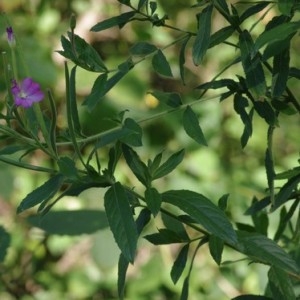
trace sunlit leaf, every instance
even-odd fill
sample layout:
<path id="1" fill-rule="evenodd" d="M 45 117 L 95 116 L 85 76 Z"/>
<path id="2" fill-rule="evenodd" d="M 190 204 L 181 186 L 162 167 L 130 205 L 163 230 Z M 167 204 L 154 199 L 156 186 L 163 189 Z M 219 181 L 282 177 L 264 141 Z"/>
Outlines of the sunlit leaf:
<path id="1" fill-rule="evenodd" d="M 135 255 L 137 244 L 138 235 L 136 226 L 133 217 L 132 212 L 126 192 L 123 186 L 118 182 L 109 188 L 104 197 L 104 201 L 105 209 L 109 225 L 113 233 L 115 240 L 124 256 L 129 262 L 133 263 Z"/>
<path id="2" fill-rule="evenodd" d="M 52 177 L 42 185 L 27 195 L 21 202 L 17 209 L 17 213 L 20 213 L 38 204 L 48 200 L 52 198 L 59 190 L 63 183 L 63 181 L 64 177 L 60 174 L 58 174 Z"/>
<path id="3" fill-rule="evenodd" d="M 193 45 L 192 52 L 193 61 L 195 65 L 199 65 L 201 63 L 204 56 L 206 52 L 209 47 L 210 40 L 211 22 L 211 18 L 213 9 L 213 5 L 210 5 L 205 8 L 204 8 L 202 12 L 197 15 L 198 27 L 197 35 Z"/>
<path id="4" fill-rule="evenodd" d="M 199 124 L 198 118 L 190 106 L 189 107 L 188 105 L 183 114 L 183 125 L 184 129 L 188 136 L 189 136 L 201 145 L 207 146 L 207 143 L 201 128 Z"/>
<path id="5" fill-rule="evenodd" d="M 174 191 L 169 191 L 162 194 L 163 203 L 164 202 L 171 204 L 179 208 L 186 213 L 193 219 L 211 233 L 217 236 L 227 242 L 233 244 L 237 242 L 236 234 L 231 224 L 223 211 L 221 210 L 207 198 L 201 194 L 192 191 L 186 190 L 172 190 Z"/>

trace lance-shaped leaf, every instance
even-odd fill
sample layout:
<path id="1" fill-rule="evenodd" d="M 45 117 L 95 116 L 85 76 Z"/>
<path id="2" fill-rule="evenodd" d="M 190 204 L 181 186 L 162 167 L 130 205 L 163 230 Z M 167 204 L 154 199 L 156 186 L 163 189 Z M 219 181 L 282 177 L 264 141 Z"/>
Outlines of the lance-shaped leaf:
<path id="1" fill-rule="evenodd" d="M 182 236 L 175 232 L 169 229 L 162 228 L 161 230 L 160 228 L 158 233 L 150 234 L 143 237 L 150 242 L 155 245 L 162 245 L 176 243 L 189 242 L 189 239 L 187 238 L 183 239 Z"/>
<path id="2" fill-rule="evenodd" d="M 233 34 L 235 30 L 234 29 L 232 26 L 229 26 L 222 28 L 216 32 L 211 35 L 209 44 L 209 48 L 211 48 L 217 45 L 218 45 L 223 42 Z"/>
<path id="3" fill-rule="evenodd" d="M 0 227 L 0 262 L 1 264 L 4 260 L 6 256 L 7 251 L 10 244 L 11 238 L 8 232 L 1 226 Z"/>
<path id="4" fill-rule="evenodd" d="M 206 52 L 209 47 L 210 40 L 211 24 L 211 18 L 213 9 L 213 5 L 210 5 L 205 8 L 204 8 L 202 12 L 197 15 L 198 25 L 198 30 L 196 38 L 193 45 L 192 52 L 193 61 L 195 65 L 199 65 L 201 63 L 204 56 Z"/>
<path id="5" fill-rule="evenodd" d="M 128 146 L 124 144 L 123 143 L 122 148 L 123 154 L 127 164 L 131 170 L 140 182 L 146 186 L 150 186 L 150 176 L 149 171 L 147 167 L 140 159 L 138 155 L 133 149 Z"/>
<path id="6" fill-rule="evenodd" d="M 156 54 L 155 54 L 152 59 L 152 63 L 153 69 L 159 74 L 168 77 L 173 77 L 172 71 L 170 67 L 169 63 L 166 58 L 164 54 L 161 50 L 158 50 Z"/>
<path id="7" fill-rule="evenodd" d="M 124 299 L 124 294 L 126 275 L 129 264 L 129 262 L 123 254 L 121 253 L 119 258 L 118 267 L 118 293 L 120 300 Z M 139 235 L 140 235 L 145 226 L 148 224 L 151 218 L 151 214 L 149 210 L 147 209 L 143 209 L 136 220 L 136 226 L 138 234 Z"/>
<path id="8" fill-rule="evenodd" d="M 76 210 L 72 211 L 68 210 L 66 211 L 49 211 L 45 216 L 40 215 L 36 215 L 30 216 L 27 219 L 31 225 L 39 228 L 45 231 L 49 234 L 66 235 L 72 235 L 89 234 L 101 229 L 108 227 L 107 217 L 104 211 L 96 210 Z"/>
<path id="9" fill-rule="evenodd" d="M 265 96 L 266 90 L 266 85 L 264 72 L 261 64 L 260 57 L 254 51 L 254 45 L 251 36 L 248 31 L 245 30 L 240 34 L 239 39 L 239 43 L 241 54 L 242 63 L 244 71 L 246 78 L 246 82 L 247 86 L 252 93 L 256 100 L 260 100 L 259 99 Z"/>
<path id="10" fill-rule="evenodd" d="M 221 264 L 223 248 L 224 248 L 224 241 L 218 237 L 214 235 L 211 235 L 209 238 L 209 250 L 211 255 L 217 264 L 219 265 Z"/>
<path id="11" fill-rule="evenodd" d="M 261 11 L 267 7 L 270 3 L 270 1 L 260 1 L 259 3 L 251 5 L 251 6 L 242 13 L 240 17 L 240 21 L 241 23 L 247 19 L 251 16 Z"/>
<path id="12" fill-rule="evenodd" d="M 181 105 L 182 103 L 181 97 L 180 94 L 173 92 L 168 92 L 154 91 L 150 93 L 161 102 L 171 107 L 175 108 Z"/>
<path id="13" fill-rule="evenodd" d="M 289 51 L 289 47 L 287 47 L 279 54 L 274 56 L 273 62 L 272 79 L 272 97 L 277 98 L 275 97 L 279 97 L 282 95 L 286 88 L 287 82 L 289 75 L 289 64 L 290 58 Z"/>
<path id="14" fill-rule="evenodd" d="M 146 189 L 145 194 L 145 200 L 147 204 L 147 206 L 154 216 L 156 216 L 160 210 L 161 203 L 162 201 L 160 193 L 154 188 L 152 187 L 150 187 Z"/>
<path id="15" fill-rule="evenodd" d="M 236 93 L 234 99 L 234 110 L 239 114 L 242 121 L 245 127 L 241 138 L 241 143 L 242 147 L 245 147 L 248 141 L 252 134 L 252 115 L 247 113 L 246 108 L 249 104 L 247 98 L 243 97 L 240 93 Z"/>
<path id="16" fill-rule="evenodd" d="M 105 20 L 100 22 L 93 26 L 90 30 L 94 32 L 98 32 L 116 26 L 122 27 L 132 19 L 135 14 L 135 12 L 134 11 L 130 11 L 119 15 Z"/>
<path id="17" fill-rule="evenodd" d="M 293 8 L 296 3 L 296 1 L 294 0 L 278 0 L 278 7 L 280 11 L 283 15 L 290 16 L 291 14 L 291 12 Z"/>
<path id="18" fill-rule="evenodd" d="M 189 215 L 193 219 L 198 223 L 203 226 L 206 230 L 227 242 L 231 244 L 236 244 L 237 240 L 236 234 L 231 224 L 223 211 L 220 209 L 207 198 L 201 194 L 192 191 L 186 190 L 172 190 L 174 191 L 169 191 L 162 194 L 162 201 L 171 204 L 177 207 Z"/>
<path id="19" fill-rule="evenodd" d="M 189 136 L 201 145 L 207 146 L 207 143 L 201 128 L 199 124 L 198 118 L 190 106 L 187 106 L 187 107 L 183 114 L 183 125 L 184 129 L 188 136 Z"/>
<path id="20" fill-rule="evenodd" d="M 139 42 L 135 44 L 129 49 L 131 55 L 143 56 L 146 55 L 150 54 L 156 51 L 157 49 L 158 48 L 154 45 L 146 42 Z"/>
<path id="21" fill-rule="evenodd" d="M 272 240 L 263 235 L 256 233 L 242 231 L 237 232 L 239 244 L 239 251 L 245 254 L 255 261 L 273 266 L 292 273 L 297 274 L 300 272 L 296 262 L 279 246 Z"/>
<path id="22" fill-rule="evenodd" d="M 132 213 L 132 210 L 130 206 L 126 191 L 121 184 L 117 182 L 109 188 L 104 197 L 104 201 L 105 209 L 109 225 L 113 233 L 115 240 L 124 256 L 129 262 L 133 263 L 136 251 L 138 235 L 137 230 Z"/>
<path id="23" fill-rule="evenodd" d="M 189 249 L 189 244 L 185 244 L 187 245 L 183 246 L 178 255 L 172 267 L 171 272 L 171 278 L 174 284 L 176 284 L 183 272 L 186 265 Z"/>
<path id="24" fill-rule="evenodd" d="M 181 150 L 173 154 L 162 164 L 152 173 L 152 180 L 154 180 L 165 176 L 174 170 L 182 161 L 184 157 L 184 149 Z"/>
<path id="25" fill-rule="evenodd" d="M 300 182 L 300 175 L 296 175 L 296 176 L 290 178 L 281 188 L 279 192 L 276 196 L 275 199 L 274 207 L 272 207 L 272 211 L 276 210 L 279 207 L 289 200 L 289 197 L 293 191 L 298 185 Z"/>
<path id="26" fill-rule="evenodd" d="M 260 48 L 269 43 L 273 43 L 277 41 L 281 41 L 286 39 L 286 37 L 291 36 L 289 35 L 293 34 L 299 30 L 300 26 L 300 21 L 296 21 L 298 22 L 293 22 L 285 23 L 281 24 L 263 32 L 256 40 L 255 43 L 255 49 L 257 52 Z"/>
<path id="27" fill-rule="evenodd" d="M 271 298 L 266 296 L 255 295 L 251 295 L 247 294 L 248 295 L 241 295 L 231 299 L 232 300 L 275 300 Z"/>
<path id="28" fill-rule="evenodd" d="M 17 209 L 17 213 L 20 213 L 27 209 L 31 208 L 36 205 L 45 201 L 47 201 L 53 197 L 59 190 L 63 183 L 63 181 L 64 177 L 60 174 L 58 174 L 52 177 L 42 185 L 27 195 L 21 202 Z"/>
<path id="29" fill-rule="evenodd" d="M 296 300 L 296 296 L 294 291 L 293 286 L 291 279 L 287 273 L 280 269 L 275 267 L 271 267 L 268 273 L 269 282 L 269 286 L 272 293 L 273 297 L 274 300 Z"/>

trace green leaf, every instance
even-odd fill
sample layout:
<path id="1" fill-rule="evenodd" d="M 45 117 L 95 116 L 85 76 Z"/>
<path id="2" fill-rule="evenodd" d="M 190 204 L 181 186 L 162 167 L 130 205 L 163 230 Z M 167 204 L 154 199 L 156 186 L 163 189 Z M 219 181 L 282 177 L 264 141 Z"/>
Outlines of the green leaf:
<path id="1" fill-rule="evenodd" d="M 198 118 L 190 106 L 189 107 L 188 105 L 183 114 L 183 125 L 184 129 L 188 136 L 189 136 L 201 145 L 207 146 L 207 143 L 201 128 L 199 124 Z"/>
<path id="2" fill-rule="evenodd" d="M 120 141 L 127 144 L 135 147 L 142 146 L 142 130 L 138 123 L 134 121 L 134 120 L 130 118 L 126 118 L 123 125 L 123 128 L 128 134 L 120 138 Z"/>
<path id="3" fill-rule="evenodd" d="M 180 300 L 188 300 L 189 290 L 189 280 L 190 276 L 188 275 L 185 279 L 183 285 L 181 293 Z"/>
<path id="4" fill-rule="evenodd" d="M 268 273 L 269 282 L 269 286 L 272 293 L 273 297 L 274 300 L 296 300 L 296 296 L 293 289 L 293 285 L 291 280 L 289 276 L 286 272 L 279 268 L 273 267 L 271 267 Z"/>
<path id="5" fill-rule="evenodd" d="M 220 14 L 222 14 L 225 18 L 227 21 L 230 17 L 230 12 L 226 1 L 224 0 L 213 0 L 213 4 Z"/>
<path id="6" fill-rule="evenodd" d="M 148 55 L 156 51 L 157 51 L 158 48 L 156 46 L 146 42 L 139 42 L 135 44 L 129 50 L 131 55 L 135 55 L 140 56 Z"/>
<path id="7" fill-rule="evenodd" d="M 76 167 L 74 159 L 70 159 L 72 158 L 66 156 L 59 158 L 59 160 L 57 162 L 59 169 L 61 173 L 62 174 L 69 179 L 74 180 L 78 179 L 79 178 L 78 171 Z"/>
<path id="8" fill-rule="evenodd" d="M 96 72 L 106 72 L 107 69 L 102 59 L 96 50 L 83 39 L 77 35 L 70 32 L 68 32 L 68 36 L 69 40 L 62 36 L 61 41 L 64 51 L 56 51 L 63 56 L 73 61 L 77 65 L 89 71 Z"/>
<path id="9" fill-rule="evenodd" d="M 98 32 L 116 26 L 122 27 L 132 19 L 135 14 L 135 12 L 134 11 L 130 11 L 119 15 L 105 20 L 100 22 L 93 26 L 90 30 L 94 32 Z"/>
<path id="10" fill-rule="evenodd" d="M 300 175 L 296 175 L 296 176 L 290 178 L 281 188 L 279 192 L 276 196 L 275 199 L 274 207 L 272 207 L 272 211 L 274 211 L 279 207 L 289 200 L 289 197 L 293 191 L 298 185 L 300 181 Z"/>
<path id="11" fill-rule="evenodd" d="M 165 176 L 174 170 L 182 161 L 184 157 L 184 149 L 183 149 L 179 151 L 170 156 L 167 160 L 154 171 L 152 175 L 152 180 L 154 180 Z"/>
<path id="12" fill-rule="evenodd" d="M 288 36 L 297 32 L 300 27 L 300 21 L 296 21 L 298 22 L 294 22 L 284 23 L 274 27 L 268 30 L 266 30 L 259 36 L 258 37 L 255 42 L 255 49 L 257 52 L 260 48 L 269 43 L 273 43 L 279 41 L 285 40 L 287 36 Z"/>
<path id="13" fill-rule="evenodd" d="M 238 296 L 232 299 L 233 300 L 272 300 L 274 299 L 265 296 L 255 295 L 242 295 Z"/>
<path id="14" fill-rule="evenodd" d="M 123 300 L 124 298 L 126 275 L 129 264 L 129 261 L 125 258 L 123 254 L 121 253 L 119 257 L 118 266 L 118 295 L 120 300 Z"/>
<path id="15" fill-rule="evenodd" d="M 272 77 L 272 89 L 271 91 L 272 97 L 277 98 L 281 96 L 285 90 L 286 88 L 287 82 L 289 75 L 289 61 L 290 63 L 289 46 L 285 49 L 279 54 L 274 56 L 273 64 Z"/>
<path id="16" fill-rule="evenodd" d="M 229 194 L 224 194 L 226 195 L 221 196 L 219 200 L 218 201 L 218 206 L 221 210 L 225 211 L 227 209 L 227 205 L 229 196 Z"/>
<path id="17" fill-rule="evenodd" d="M 196 87 L 197 89 L 201 89 L 205 90 L 210 89 L 217 89 L 221 88 L 226 87 L 230 90 L 235 91 L 239 91 L 240 88 L 239 83 L 231 79 L 219 79 L 221 80 L 216 80 L 202 84 Z"/>
<path id="18" fill-rule="evenodd" d="M 255 261 L 273 266 L 292 273 L 299 274 L 299 269 L 296 262 L 280 247 L 272 240 L 263 235 L 257 233 L 253 233 L 242 231 L 237 231 L 237 233 L 239 244 L 239 251 L 247 255 L 251 259 Z"/>
<path id="19" fill-rule="evenodd" d="M 180 95 L 180 94 L 173 92 L 167 93 L 169 92 L 154 91 L 149 94 L 151 94 L 161 102 L 171 107 L 175 108 L 180 106 L 181 104 L 182 106 L 182 101 Z"/>
<path id="20" fill-rule="evenodd" d="M 266 85 L 264 73 L 261 63 L 259 55 L 254 55 L 254 45 L 251 36 L 249 32 L 245 30 L 240 34 L 239 39 L 239 43 L 241 54 L 242 63 L 244 71 L 246 78 L 246 83 L 248 88 L 253 94 L 255 100 L 259 100 L 259 99 L 264 97 L 266 92 Z"/>
<path id="21" fill-rule="evenodd" d="M 150 175 L 147 167 L 140 159 L 138 155 L 133 149 L 128 146 L 124 144 L 123 143 L 122 148 L 123 154 L 127 164 L 131 170 L 140 182 L 147 187 L 148 186 L 150 186 Z"/>
<path id="22" fill-rule="evenodd" d="M 11 145 L 1 148 L 0 153 L 0 155 L 10 155 L 15 153 L 19 151 L 26 150 L 28 150 L 28 147 L 23 145 Z"/>
<path id="23" fill-rule="evenodd" d="M 51 211 L 44 215 L 33 215 L 28 217 L 27 219 L 31 225 L 39 228 L 45 231 L 49 234 L 66 235 L 72 235 L 89 234 L 101 229 L 107 228 L 108 224 L 106 215 L 104 211 L 83 209 L 81 210 Z"/>
<path id="24" fill-rule="evenodd" d="M 253 103 L 254 105 L 255 110 L 261 118 L 262 117 L 269 125 L 273 126 L 276 124 L 277 120 L 276 115 L 272 107 L 268 102 L 264 100 L 265 101 L 256 101 Z"/>
<path id="25" fill-rule="evenodd" d="M 197 14 L 198 25 L 198 29 L 197 33 L 196 38 L 193 45 L 192 52 L 193 61 L 195 65 L 199 65 L 201 63 L 204 56 L 206 52 L 209 47 L 210 40 L 211 24 L 211 18 L 213 9 L 213 5 L 208 5 L 201 13 Z"/>
<path id="26" fill-rule="evenodd" d="M 107 81 L 107 75 L 106 73 L 99 76 L 98 76 L 93 85 L 91 92 L 86 98 L 83 104 L 88 106 L 90 110 L 91 111 L 96 105 L 99 101 L 104 95 L 105 93 L 105 89 Z"/>
<path id="27" fill-rule="evenodd" d="M 145 200 L 147 204 L 147 206 L 154 216 L 156 216 L 160 210 L 161 203 L 162 201 L 160 193 L 154 188 L 152 187 L 150 187 L 146 189 L 145 194 Z"/>
<path id="28" fill-rule="evenodd" d="M 91 94 L 87 96 L 83 103 L 83 105 L 87 106 L 89 111 L 92 111 L 93 109 L 104 96 L 129 72 L 133 66 L 129 61 L 128 61 L 120 65 L 119 65 L 119 71 L 117 72 L 107 80 L 107 75 L 105 74 L 100 75 L 96 80 L 92 88 L 92 90 Z M 123 66 L 125 65 L 126 67 Z"/>
<path id="29" fill-rule="evenodd" d="M 182 237 L 172 230 L 163 228 L 164 229 L 159 229 L 159 232 L 157 233 L 151 234 L 144 236 L 144 238 L 154 245 L 164 245 L 168 244 L 177 243 L 189 242 L 189 239 L 182 239 Z"/>
<path id="30" fill-rule="evenodd" d="M 223 211 L 221 210 L 207 198 L 201 194 L 187 190 L 172 190 L 174 191 L 169 191 L 162 194 L 162 201 L 171 204 L 177 207 L 186 213 L 198 223 L 211 233 L 231 244 L 235 244 L 237 240 L 236 234 L 231 224 Z"/>
<path id="31" fill-rule="evenodd" d="M 186 265 L 189 249 L 189 244 L 185 244 L 187 245 L 183 246 L 178 255 L 172 267 L 171 272 L 171 278 L 174 284 L 176 284 L 183 272 Z"/>
<path id="32" fill-rule="evenodd" d="M 219 265 L 221 264 L 223 248 L 224 248 L 224 241 L 218 237 L 214 235 L 210 235 L 209 240 L 209 250 L 211 255 L 217 264 Z"/>
<path id="33" fill-rule="evenodd" d="M 173 75 L 169 64 L 163 52 L 159 49 L 153 57 L 152 60 L 152 66 L 155 71 L 160 75 L 168 77 L 173 77 Z"/>
<path id="34" fill-rule="evenodd" d="M 295 0 L 278 0 L 278 8 L 279 10 L 282 14 L 287 16 L 291 16 L 291 13 L 295 3 Z"/>
<path id="35" fill-rule="evenodd" d="M 244 97 L 240 94 L 236 93 L 234 97 L 234 109 L 240 117 L 245 127 L 244 126 L 244 131 L 241 140 L 241 144 L 243 148 L 245 147 L 249 139 L 252 135 L 252 119 L 248 114 L 245 108 L 249 106 L 248 101 L 248 99 Z"/>
<path id="36" fill-rule="evenodd" d="M 4 262 L 5 256 L 6 258 L 7 251 L 10 245 L 11 239 L 11 237 L 9 233 L 5 230 L 3 226 L 0 226 L 0 263 Z"/>
<path id="37" fill-rule="evenodd" d="M 215 46 L 220 44 L 230 37 L 234 32 L 235 31 L 233 27 L 231 26 L 226 26 L 228 27 L 224 27 L 219 30 L 211 35 L 210 38 L 209 44 L 209 48 L 211 48 Z"/>
<path id="38" fill-rule="evenodd" d="M 185 74 L 184 70 L 185 58 L 186 47 L 191 37 L 191 35 L 188 35 L 183 41 L 182 45 L 180 49 L 179 58 L 179 62 L 180 76 L 183 83 L 184 85 L 185 83 Z"/>
<path id="39" fill-rule="evenodd" d="M 269 221 L 267 213 L 265 211 L 261 211 L 259 212 L 251 215 L 253 223 L 255 227 L 255 231 L 266 236 L 268 235 L 268 231 Z"/>
<path id="40" fill-rule="evenodd" d="M 124 299 L 124 294 L 126 275 L 129 264 L 129 261 L 125 258 L 123 254 L 121 253 L 119 258 L 118 267 L 118 295 L 120 299 Z M 143 209 L 136 220 L 136 225 L 138 234 L 139 236 L 146 225 L 147 225 L 151 218 L 151 215 L 149 210 L 147 209 Z"/>
<path id="41" fill-rule="evenodd" d="M 98 141 L 95 146 L 96 148 L 100 148 L 112 143 L 113 143 L 122 138 L 126 137 L 126 136 L 131 134 L 131 132 L 127 130 L 129 129 L 122 127 L 124 128 L 115 128 L 106 132 L 105 132 L 100 136 Z"/>
<path id="42" fill-rule="evenodd" d="M 161 216 L 164 226 L 168 229 L 172 231 L 177 233 L 183 240 L 189 240 L 189 237 L 183 224 L 179 219 L 172 217 L 169 215 L 164 211 L 162 211 L 161 214 Z"/>
<path id="43" fill-rule="evenodd" d="M 104 201 L 105 209 L 109 225 L 113 233 L 115 240 L 124 256 L 129 262 L 133 263 L 136 251 L 138 235 L 136 226 L 133 217 L 127 194 L 125 190 L 122 185 L 118 182 L 117 182 L 109 188 L 104 197 Z"/>
<path id="44" fill-rule="evenodd" d="M 267 7 L 270 3 L 270 1 L 259 1 L 259 3 L 251 5 L 248 9 L 243 12 L 240 17 L 240 21 L 241 23 L 247 19 L 251 16 L 261 11 Z"/>
<path id="45" fill-rule="evenodd" d="M 60 174 L 58 174 L 52 177 L 42 185 L 27 195 L 21 202 L 17 209 L 17 213 L 20 213 L 28 209 L 33 207 L 38 204 L 48 200 L 52 198 L 59 190 L 63 183 L 63 181 L 64 177 Z"/>

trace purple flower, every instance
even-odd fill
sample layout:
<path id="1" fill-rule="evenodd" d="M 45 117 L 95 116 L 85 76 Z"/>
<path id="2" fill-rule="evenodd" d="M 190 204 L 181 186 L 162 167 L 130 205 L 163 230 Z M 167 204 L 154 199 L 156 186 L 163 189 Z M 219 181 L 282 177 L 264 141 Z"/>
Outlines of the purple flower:
<path id="1" fill-rule="evenodd" d="M 15 44 L 15 38 L 14 33 L 12 27 L 8 27 L 6 28 L 7 36 L 7 40 L 10 46 L 14 46 Z"/>
<path id="2" fill-rule="evenodd" d="M 12 81 L 13 87 L 12 85 L 11 91 L 14 97 L 14 101 L 16 106 L 21 106 L 25 108 L 31 107 L 32 106 L 34 102 L 38 102 L 44 99 L 44 94 L 41 90 L 39 84 L 35 82 L 30 78 L 25 78 L 19 86 L 15 79 Z"/>

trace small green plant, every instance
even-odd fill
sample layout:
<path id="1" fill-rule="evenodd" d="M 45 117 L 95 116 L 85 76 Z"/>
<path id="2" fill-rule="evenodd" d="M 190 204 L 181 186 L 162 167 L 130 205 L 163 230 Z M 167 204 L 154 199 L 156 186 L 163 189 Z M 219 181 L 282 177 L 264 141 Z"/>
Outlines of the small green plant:
<path id="1" fill-rule="evenodd" d="M 261 263 L 269 266 L 268 283 L 265 295 L 242 295 L 233 299 L 299 299 L 300 261 L 300 216 L 299 211 L 300 193 L 298 188 L 300 180 L 300 166 L 280 172 L 276 171 L 273 158 L 276 148 L 273 141 L 274 133 L 280 129 L 280 116 L 299 116 L 300 110 L 298 90 L 289 87 L 289 80 L 300 80 L 300 70 L 291 64 L 295 59 L 290 56 L 291 45 L 299 40 L 300 21 L 296 18 L 300 8 L 298 1 L 265 1 L 228 3 L 224 0 L 198 1 L 190 10 L 190 14 L 197 24 L 197 31 L 169 25 L 167 14 L 159 14 L 156 1 L 140 0 L 133 4 L 128 0 L 119 0 L 125 11 L 117 16 L 101 21 L 92 27 L 90 31 L 99 32 L 117 26 L 121 29 L 131 22 L 150 23 L 153 27 L 174 31 L 174 39 L 163 47 L 144 41 L 138 41 L 131 46 L 127 59 L 111 70 L 95 49 L 77 34 L 75 17 L 71 18 L 70 32 L 61 38 L 62 50 L 57 51 L 73 64 L 65 63 L 65 97 L 67 130 L 62 130 L 57 127 L 56 103 L 50 91 L 43 93 L 39 85 L 28 76 L 20 81 L 15 61 L 18 42 L 11 27 L 7 27 L 7 35 L 12 54 L 8 60 L 5 54 L 7 93 L 5 114 L 1 114 L 0 132 L 3 145 L 0 151 L 0 161 L 19 167 L 49 174 L 49 179 L 23 199 L 17 209 L 18 214 L 37 206 L 37 214 L 28 218 L 33 225 L 53 233 L 58 212 L 52 211 L 52 207 L 65 196 L 77 196 L 84 191 L 93 187 L 105 189 L 104 204 L 106 213 L 86 210 L 60 212 L 63 216 L 76 219 L 76 224 L 64 227 L 62 222 L 59 233 L 72 234 L 90 233 L 101 227 L 109 227 L 121 252 L 118 267 L 118 295 L 121 300 L 125 298 L 126 274 L 129 264 L 134 264 L 139 239 L 143 238 L 155 245 L 180 243 L 180 249 L 169 274 L 174 284 L 184 275 L 181 299 L 188 299 L 190 280 L 195 256 L 206 245 L 217 265 L 222 265 L 222 251 L 227 247 L 241 254 L 251 263 Z M 200 125 L 194 106 L 212 98 L 204 95 L 210 90 L 220 90 L 219 94 L 212 97 L 225 101 L 230 101 L 243 126 L 240 144 L 243 149 L 256 131 L 253 121 L 254 117 L 260 117 L 268 128 L 264 161 L 267 180 L 265 196 L 260 200 L 254 196 L 245 214 L 252 216 L 253 226 L 235 222 L 228 208 L 229 194 L 225 194 L 217 201 L 206 196 L 202 192 L 189 190 L 182 186 L 177 189 L 160 191 L 154 182 L 172 174 L 184 159 L 186 149 L 178 149 L 168 156 L 161 152 L 151 154 L 145 162 L 141 157 L 138 148 L 143 149 L 142 122 L 161 118 L 168 114 L 182 112 L 178 124 L 199 147 L 209 146 L 209 140 Z M 141 120 L 126 116 L 126 111 L 119 112 L 116 128 L 87 137 L 82 129 L 77 104 L 76 72 L 80 68 L 99 74 L 83 105 L 89 112 L 103 104 L 103 97 L 138 65 L 150 59 L 153 71 L 164 77 L 174 77 L 172 70 L 165 51 L 174 46 L 178 48 L 178 73 L 182 82 L 189 86 L 185 71 L 186 57 L 190 55 L 195 66 L 201 66 L 212 48 L 221 47 L 225 44 L 234 50 L 232 58 L 209 82 L 199 83 L 195 89 L 201 93 L 192 101 L 186 102 L 178 92 L 157 90 L 151 92 L 156 99 L 165 104 L 168 109 Z M 141 186 L 137 190 L 128 184 L 128 180 L 119 179 L 116 173 L 121 159 L 125 162 Z M 39 149 L 52 161 L 51 166 L 33 165 L 26 157 Z M 268 236 L 268 220 L 276 210 L 280 210 L 280 219 L 273 237 Z M 4 259 L 9 243 L 9 234 L 0 227 L 0 260 Z M 156 222 L 157 216 L 162 216 L 163 226 L 158 221 L 158 230 L 144 236 L 143 231 L 149 222 Z M 265 12 L 271 10 L 277 12 L 260 33 L 256 30 L 260 21 L 264 20 Z M 211 23 L 215 14 L 227 24 L 213 33 Z M 45 115 L 40 108 L 42 100 L 48 102 L 51 115 Z M 226 75 L 228 70 L 239 65 L 241 72 L 234 77 Z M 258 13 L 261 17 L 249 27 L 249 20 Z M 105 167 L 101 162 L 100 151 L 107 157 Z M 53 221 L 53 228 L 50 223 L 42 223 L 46 217 Z M 192 250 L 192 258 L 188 266 L 188 256 Z"/>

